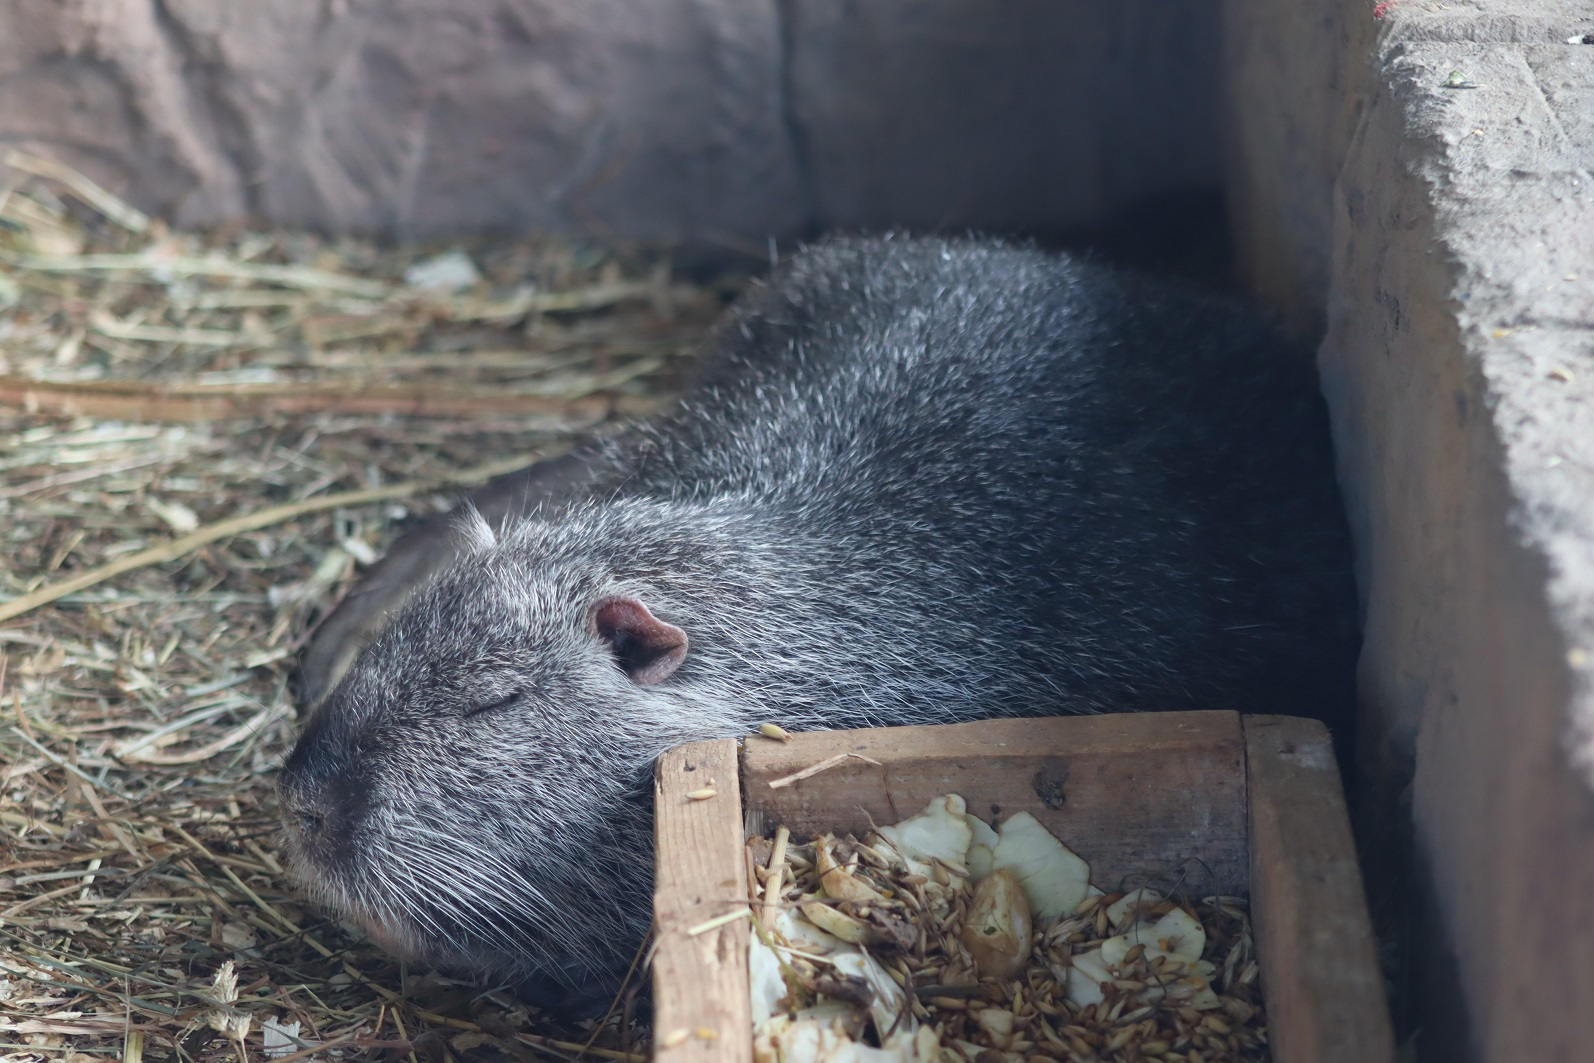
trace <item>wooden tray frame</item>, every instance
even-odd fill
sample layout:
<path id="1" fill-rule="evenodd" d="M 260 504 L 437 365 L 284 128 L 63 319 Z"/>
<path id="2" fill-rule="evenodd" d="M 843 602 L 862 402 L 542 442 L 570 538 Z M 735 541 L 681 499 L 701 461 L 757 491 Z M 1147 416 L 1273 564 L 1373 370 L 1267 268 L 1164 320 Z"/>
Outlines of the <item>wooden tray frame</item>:
<path id="1" fill-rule="evenodd" d="M 1163 876 L 1180 867 L 1201 869 L 1201 892 L 1249 895 L 1276 1063 L 1392 1063 L 1395 1048 L 1338 771 L 1328 734 L 1317 721 L 1281 716 L 1242 716 L 1232 712 L 1181 712 L 1002 720 L 958 725 L 803 733 L 788 744 L 758 737 L 693 743 L 661 756 L 656 769 L 656 940 L 652 961 L 656 1058 L 667 1063 L 751 1063 L 747 977 L 748 919 L 714 922 L 747 907 L 744 838 L 782 823 L 798 834 L 829 829 L 862 830 L 909 816 L 938 794 L 960 792 L 983 818 L 1028 810 L 1091 863 L 1093 881 L 1105 886 L 1134 874 Z M 879 763 L 848 757 L 826 772 L 774 789 L 769 783 L 844 753 L 857 753 Z M 709 789 L 717 796 L 694 800 L 685 795 Z"/>

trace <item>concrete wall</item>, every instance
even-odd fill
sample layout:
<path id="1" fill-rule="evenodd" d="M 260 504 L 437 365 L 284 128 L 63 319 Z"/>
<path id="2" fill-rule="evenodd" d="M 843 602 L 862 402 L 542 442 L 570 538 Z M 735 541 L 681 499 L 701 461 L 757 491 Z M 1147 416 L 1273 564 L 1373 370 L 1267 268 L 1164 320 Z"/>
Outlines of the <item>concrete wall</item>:
<path id="1" fill-rule="evenodd" d="M 974 0 L 580 0 L 60 0 L 0 0 L 0 141 L 61 157 L 144 207 L 187 225 L 250 215 L 288 225 L 424 236 L 474 230 L 574 230 L 607 238 L 733 246 L 762 255 L 768 235 L 786 237 L 835 226 L 1056 230 L 1088 224 L 1151 195 L 1219 181 L 1216 0 L 1017 0 L 997 5 Z"/>
<path id="2" fill-rule="evenodd" d="M 1362 824 L 1380 870 L 1405 870 L 1401 897 L 1373 898 L 1391 930 L 1414 920 L 1399 970 L 1418 977 L 1407 1015 L 1421 1025 L 1421 1059 L 1594 1060 L 1582 1010 L 1594 999 L 1594 525 L 1594 48 L 1567 40 L 1594 31 L 1594 10 L 1570 4 L 1502 0 L 1436 5 L 1348 3 L 1326 16 L 1317 4 L 1231 0 L 1227 21 L 1249 39 L 1230 85 L 1242 87 L 1290 68 L 1307 75 L 1271 95 L 1232 91 L 1237 199 L 1243 252 L 1260 292 L 1287 308 L 1323 306 L 1327 331 L 1319 355 L 1359 552 L 1368 633 L 1361 669 L 1363 744 Z"/>

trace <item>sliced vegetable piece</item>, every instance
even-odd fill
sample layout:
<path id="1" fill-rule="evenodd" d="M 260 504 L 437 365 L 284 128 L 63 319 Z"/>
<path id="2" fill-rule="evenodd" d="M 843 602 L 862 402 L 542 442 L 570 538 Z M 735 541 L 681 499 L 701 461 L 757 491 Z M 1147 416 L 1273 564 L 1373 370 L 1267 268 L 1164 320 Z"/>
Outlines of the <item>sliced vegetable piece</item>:
<path id="1" fill-rule="evenodd" d="M 1030 814 L 1023 812 L 1008 818 L 1001 826 L 998 845 L 993 851 L 993 870 L 1004 868 L 1011 870 L 1023 889 L 1034 919 L 1043 923 L 1071 913 L 1084 898 L 1089 885 L 1089 865 L 1064 845 Z"/>
<path id="2" fill-rule="evenodd" d="M 965 819 L 971 831 L 971 841 L 966 860 L 966 865 L 973 881 L 978 882 L 991 872 L 992 866 L 992 854 L 999 841 L 998 832 L 983 820 L 971 814 L 966 814 Z"/>
<path id="3" fill-rule="evenodd" d="M 1143 887 L 1129 892 L 1108 907 L 1107 916 L 1113 927 L 1121 930 L 1140 920 L 1146 914 L 1146 910 L 1162 902 L 1163 896 L 1155 890 Z"/>
<path id="4" fill-rule="evenodd" d="M 932 799 L 923 811 L 895 825 L 878 828 L 878 834 L 893 847 L 912 873 L 930 877 L 938 861 L 964 874 L 972 832 L 966 820 L 966 804 L 961 796 L 950 794 Z"/>
<path id="5" fill-rule="evenodd" d="M 1067 971 L 1065 994 L 1068 1000 L 1078 1008 L 1101 1002 L 1104 998 L 1101 985 L 1113 981 L 1113 976 L 1103 963 L 1099 948 L 1073 955 L 1072 965 Z"/>
<path id="6" fill-rule="evenodd" d="M 1131 949 L 1141 945 L 1144 957 L 1149 960 L 1161 957 L 1187 964 L 1198 962 L 1205 947 L 1205 932 L 1198 921 L 1181 908 L 1174 908 L 1156 922 L 1139 922 L 1121 934 L 1103 941 L 1100 951 L 1103 962 L 1110 967 L 1120 967 Z"/>
<path id="7" fill-rule="evenodd" d="M 778 954 L 755 935 L 749 947 L 749 969 L 752 1019 L 755 1026 L 769 1019 L 781 1010 L 780 1002 L 788 997 L 790 992 Z"/>
<path id="8" fill-rule="evenodd" d="M 870 1006 L 871 1018 L 882 1041 L 897 1033 L 911 1034 L 918 1028 L 909 1006 L 905 991 L 874 959 L 862 951 L 839 954 L 832 958 L 833 967 L 842 974 L 863 978 L 874 992 L 874 998 Z"/>

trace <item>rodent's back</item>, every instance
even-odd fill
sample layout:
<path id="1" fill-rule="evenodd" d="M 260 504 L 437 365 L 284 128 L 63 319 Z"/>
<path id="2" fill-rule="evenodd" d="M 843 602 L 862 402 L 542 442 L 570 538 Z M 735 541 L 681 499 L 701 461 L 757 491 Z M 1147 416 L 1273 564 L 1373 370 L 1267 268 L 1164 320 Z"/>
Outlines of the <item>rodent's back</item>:
<path id="1" fill-rule="evenodd" d="M 877 594 L 868 576 L 883 567 L 896 575 L 893 591 L 915 611 L 972 621 L 991 643 L 1022 644 L 1031 664 L 1052 674 L 1004 706 L 999 683 L 982 714 L 1226 706 L 1330 716 L 1347 705 L 1356 634 L 1346 532 L 1334 483 L 1326 419 L 1308 354 L 1285 344 L 1254 312 L 1202 293 L 1043 253 L 955 241 L 835 240 L 806 252 L 778 282 L 748 298 L 720 329 L 721 350 L 682 409 L 615 450 L 618 494 L 670 501 L 742 496 L 763 513 L 769 539 L 844 541 L 832 593 Z M 910 585 L 916 557 L 924 560 L 921 583 Z"/>

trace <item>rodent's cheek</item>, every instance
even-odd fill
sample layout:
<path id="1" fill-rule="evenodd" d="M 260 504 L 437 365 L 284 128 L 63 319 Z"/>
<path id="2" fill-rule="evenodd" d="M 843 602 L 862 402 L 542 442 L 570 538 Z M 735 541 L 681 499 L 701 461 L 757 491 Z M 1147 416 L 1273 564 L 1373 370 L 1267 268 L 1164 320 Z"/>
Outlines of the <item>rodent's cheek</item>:
<path id="1" fill-rule="evenodd" d="M 386 951 L 401 958 L 415 958 L 414 951 L 406 937 L 392 929 L 378 917 L 369 913 L 352 913 L 351 918 L 362 928 L 373 942 Z"/>

